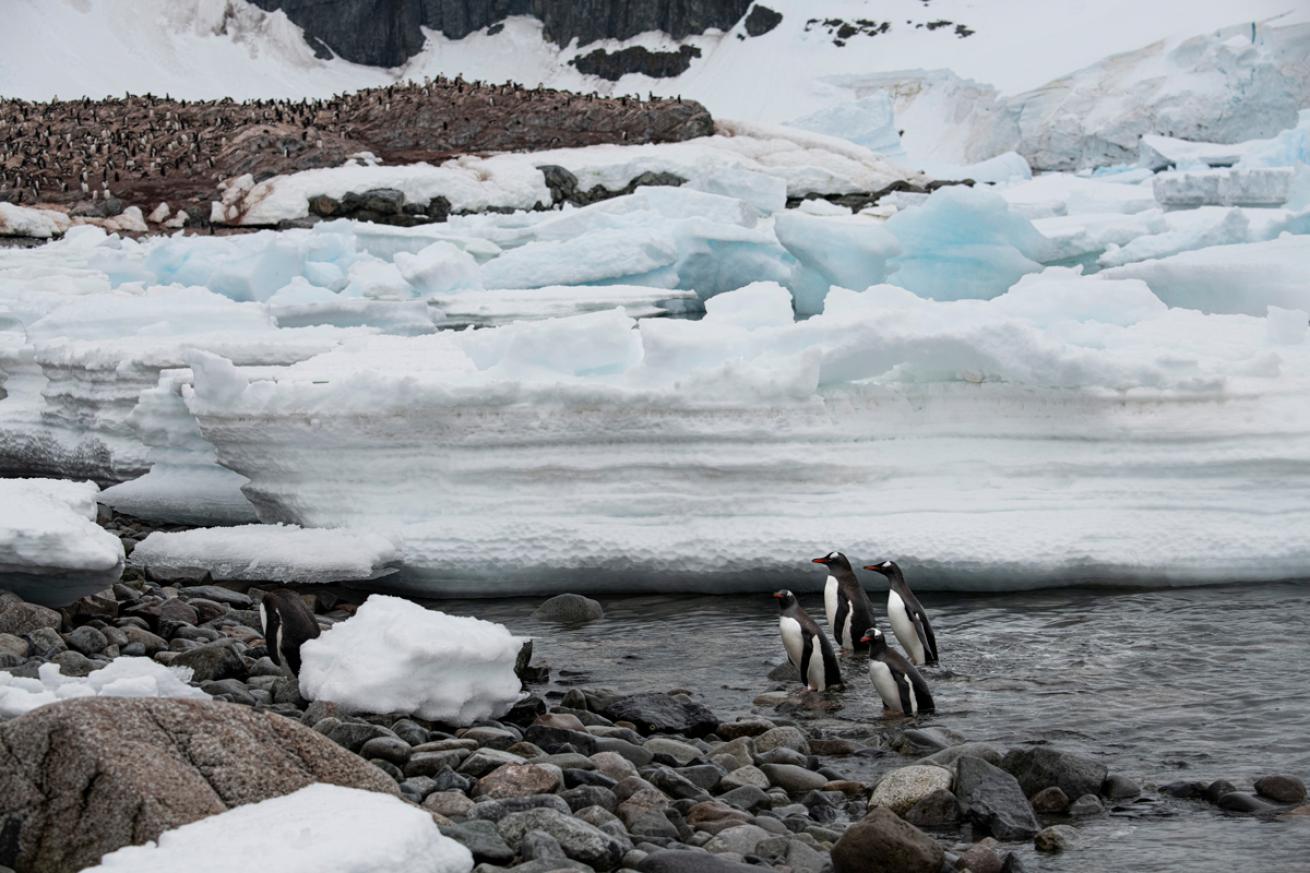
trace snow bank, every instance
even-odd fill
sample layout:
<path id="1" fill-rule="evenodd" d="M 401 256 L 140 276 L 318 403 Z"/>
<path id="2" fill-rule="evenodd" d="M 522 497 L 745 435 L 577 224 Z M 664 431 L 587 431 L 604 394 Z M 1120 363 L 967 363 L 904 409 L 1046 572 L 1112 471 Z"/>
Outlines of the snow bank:
<path id="1" fill-rule="evenodd" d="M 510 634 L 503 626 L 469 617 L 457 617 L 434 611 L 398 597 L 373 595 L 347 620 L 336 625 L 302 647 L 301 691 L 308 699 L 332 701 L 349 710 L 378 713 L 406 713 L 449 724 L 463 724 L 503 714 L 521 695 L 521 685 L 514 668 L 523 640 Z"/>
<path id="2" fill-rule="evenodd" d="M 52 606 L 65 606 L 78 598 L 103 589 L 117 581 L 125 560 L 120 540 L 96 524 L 98 487 L 94 483 L 44 479 L 0 479 L 0 589 L 8 589 L 29 601 Z"/>
<path id="3" fill-rule="evenodd" d="M 63 676 L 57 663 L 40 664 L 37 678 L 31 679 L 16 676 L 6 671 L 0 671 L 0 719 L 17 717 L 46 704 L 73 698 L 97 696 L 107 697 L 150 698 L 164 697 L 209 700 L 210 696 L 200 689 L 189 684 L 192 674 L 191 668 L 163 666 L 146 657 L 118 657 L 106 666 L 91 672 L 85 677 Z"/>
<path id="4" fill-rule="evenodd" d="M 629 145 L 600 145 L 485 157 L 462 156 L 435 167 L 424 163 L 395 166 L 350 166 L 309 170 L 271 178 L 241 191 L 227 203 L 215 205 L 217 220 L 231 224 L 264 225 L 309 216 L 308 201 L 319 194 L 339 198 L 348 193 L 388 187 L 404 192 L 408 202 L 423 202 L 444 195 L 455 212 L 495 209 L 530 209 L 552 203 L 540 166 L 559 165 L 575 174 L 581 191 L 600 186 L 613 191 L 622 189 L 644 173 L 669 173 L 703 186 L 707 180 L 733 179 L 752 203 L 782 207 L 769 193 L 757 197 L 760 181 L 770 178 L 782 181 L 788 196 L 881 190 L 897 180 L 923 178 L 858 145 L 831 137 L 781 127 L 724 122 L 718 135 L 673 143 Z"/>
<path id="5" fill-rule="evenodd" d="M 1283 578 L 1305 573 L 1310 550 L 1266 524 L 1271 504 L 1289 524 L 1310 521 L 1309 493 L 1288 474 L 1310 460 L 1309 350 L 1281 316 L 1210 315 L 1166 306 L 1143 281 L 1047 269 L 989 300 L 931 301 L 890 285 L 828 294 L 823 314 L 799 323 L 787 316 L 784 289 L 764 284 L 711 298 L 703 321 L 633 320 L 607 313 L 426 337 L 370 337 L 288 368 L 274 382 L 236 369 L 198 377 L 189 403 L 224 464 L 250 478 L 268 518 L 312 525 L 370 527 L 395 539 L 405 570 L 386 584 L 407 593 L 505 594 L 565 590 L 748 590 L 794 578 L 805 543 L 836 536 L 859 551 L 910 555 L 930 569 L 925 585 L 964 588 Z"/>
<path id="6" fill-rule="evenodd" d="M 289 525 L 251 525 L 198 529 L 175 532 L 152 532 L 134 549 L 130 562 L 161 578 L 198 578 L 208 573 L 220 581 L 252 581 L 275 580 L 285 582 L 320 583 L 371 579 L 389 572 L 388 564 L 396 559 L 394 544 L 377 534 L 345 530 L 311 530 Z"/>
<path id="7" fill-rule="evenodd" d="M 275 869 L 282 873 L 396 873 L 469 873 L 473 865 L 471 853 L 460 844 L 442 835 L 428 813 L 393 796 L 327 784 L 313 784 L 287 795 L 246 805 L 164 832 L 158 840 L 122 848 L 104 856 L 99 864 L 83 873 L 221 873 L 258 868 Z"/>

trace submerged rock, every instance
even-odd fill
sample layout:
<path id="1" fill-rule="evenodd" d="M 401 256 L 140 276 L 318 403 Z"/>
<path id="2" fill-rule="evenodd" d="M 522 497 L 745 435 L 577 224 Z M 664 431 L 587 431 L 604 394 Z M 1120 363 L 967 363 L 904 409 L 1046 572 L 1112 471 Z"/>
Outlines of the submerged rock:
<path id="1" fill-rule="evenodd" d="M 1256 780 L 1254 787 L 1257 793 L 1262 796 L 1281 803 L 1299 803 L 1307 798 L 1307 790 L 1305 784 L 1301 779 L 1295 777 L 1283 775 L 1269 775 Z"/>
<path id="2" fill-rule="evenodd" d="M 539 620 L 567 624 L 582 624 L 604 618 L 604 609 L 598 601 L 578 594 L 564 593 L 550 598 L 542 603 L 533 613 L 533 617 Z"/>

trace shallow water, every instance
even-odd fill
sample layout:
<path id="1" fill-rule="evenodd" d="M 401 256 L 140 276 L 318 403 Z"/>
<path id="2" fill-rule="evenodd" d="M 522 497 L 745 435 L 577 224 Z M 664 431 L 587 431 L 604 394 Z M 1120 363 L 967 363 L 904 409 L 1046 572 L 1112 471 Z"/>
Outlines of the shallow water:
<path id="1" fill-rule="evenodd" d="M 921 598 L 935 624 L 943 665 L 927 672 L 939 712 L 919 720 L 1002 746 L 1042 739 L 1098 757 L 1110 768 L 1149 786 L 1182 779 L 1228 779 L 1244 789 L 1259 775 L 1278 771 L 1310 778 L 1310 585 L 1294 583 L 1137 591 L 1063 590 L 985 596 L 930 593 Z M 445 601 L 433 606 L 501 622 L 536 639 L 536 660 L 553 666 L 551 690 L 559 693 L 568 686 L 611 687 L 625 692 L 688 688 L 724 718 L 753 712 L 777 717 L 775 709 L 751 706 L 757 694 L 780 687 L 765 674 L 784 657 L 777 631 L 775 601 L 761 596 L 655 596 L 604 598 L 605 619 L 579 628 L 561 628 L 530 617 L 539 600 Z M 1224 814 L 1205 804 L 1166 799 L 1130 805 L 1094 822 L 1079 824 L 1084 847 L 1062 856 L 1044 857 L 1024 850 L 1030 871 L 1256 871 L 1271 873 L 1310 871 L 1310 821 L 1270 822 Z M 847 690 L 829 695 L 837 710 L 813 717 L 833 730 L 880 722 L 881 708 L 861 661 L 844 660 Z M 865 779 L 909 761 L 894 754 L 878 759 L 833 759 L 834 769 Z M 821 596 L 801 596 L 804 607 L 823 624 Z M 871 588 L 886 632 L 883 597 Z"/>

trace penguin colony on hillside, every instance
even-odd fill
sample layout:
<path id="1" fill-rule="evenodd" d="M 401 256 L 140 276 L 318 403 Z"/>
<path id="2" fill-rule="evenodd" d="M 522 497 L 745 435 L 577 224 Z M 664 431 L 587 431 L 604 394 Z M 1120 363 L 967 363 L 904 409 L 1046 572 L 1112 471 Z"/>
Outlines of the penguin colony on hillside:
<path id="1" fill-rule="evenodd" d="M 863 569 L 882 575 L 889 583 L 887 610 L 892 631 L 909 658 L 892 649 L 877 625 L 872 603 L 844 553 L 834 551 L 812 561 L 828 568 L 823 601 L 828 623 L 839 649 L 868 653 L 870 678 L 888 713 L 911 716 L 934 711 L 935 707 L 929 688 L 916 666 L 932 666 L 938 663 L 937 641 L 929 618 L 895 562 L 885 561 L 865 565 Z M 835 648 L 816 622 L 805 612 L 792 592 L 784 589 L 773 594 L 780 607 L 779 628 L 788 658 L 809 690 L 820 691 L 843 684 Z"/>
<path id="2" fill-rule="evenodd" d="M 26 205 L 105 200 L 112 197 L 165 197 L 177 186 L 213 191 L 219 180 L 245 172 L 273 173 L 318 166 L 335 166 L 352 153 L 368 149 L 387 159 L 392 147 L 403 160 L 431 160 L 469 152 L 580 145 L 597 142 L 653 141 L 665 133 L 657 107 L 681 106 L 681 98 L 644 100 L 639 94 L 604 97 L 512 83 L 494 84 L 441 76 L 311 100 L 180 100 L 148 94 L 109 99 L 38 102 L 0 98 L 0 200 Z"/>

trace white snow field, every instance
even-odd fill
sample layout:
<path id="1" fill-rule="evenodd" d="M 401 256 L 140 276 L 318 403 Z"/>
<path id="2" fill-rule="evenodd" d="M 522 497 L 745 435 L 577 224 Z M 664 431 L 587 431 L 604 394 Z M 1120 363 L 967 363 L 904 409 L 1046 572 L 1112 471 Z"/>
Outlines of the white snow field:
<path id="1" fill-rule="evenodd" d="M 466 725 L 481 719 L 503 715 L 523 694 L 514 667 L 524 639 L 515 637 L 502 625 L 470 617 L 451 616 L 398 597 L 373 594 L 354 615 L 301 646 L 300 688 L 308 699 L 331 701 L 348 711 L 410 714 L 444 723 Z"/>
<path id="2" fill-rule="evenodd" d="M 82 873 L 231 873 L 239 870 L 274 869 L 284 873 L 395 873 L 469 873 L 474 864 L 470 851 L 456 841 L 441 834 L 430 814 L 393 796 L 329 784 L 312 784 L 287 795 L 245 805 L 164 832 L 157 840 L 122 848 L 103 856 L 99 864 Z"/>
<path id="3" fill-rule="evenodd" d="M 319 583 L 373 579 L 392 571 L 388 565 L 396 559 L 395 547 L 389 540 L 376 534 L 338 530 L 303 529 L 293 525 L 261 525 L 255 524 L 171 532 L 152 532 L 134 548 L 130 563 L 149 571 L 157 579 L 195 579 L 207 573 L 218 581 L 252 581 L 275 580 L 284 582 Z"/>
<path id="4" fill-rule="evenodd" d="M 51 479 L 0 479 L 0 590 L 8 590 L 31 602 L 58 607 L 113 584 L 120 576 L 124 562 L 124 549 L 118 538 L 96 524 L 98 487 L 94 483 Z"/>
<path id="5" fill-rule="evenodd" d="M 145 657 L 120 657 L 83 677 L 63 676 L 59 664 L 45 663 L 39 666 L 37 678 L 18 677 L 7 671 L 0 671 L 0 719 L 15 718 L 46 704 L 69 699 L 92 696 L 142 698 L 164 697 L 209 700 L 210 696 L 199 688 L 189 684 L 193 674 L 190 668 L 165 666 Z"/>

